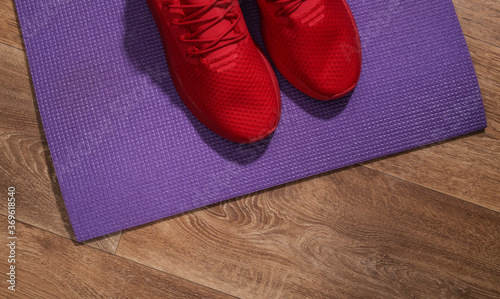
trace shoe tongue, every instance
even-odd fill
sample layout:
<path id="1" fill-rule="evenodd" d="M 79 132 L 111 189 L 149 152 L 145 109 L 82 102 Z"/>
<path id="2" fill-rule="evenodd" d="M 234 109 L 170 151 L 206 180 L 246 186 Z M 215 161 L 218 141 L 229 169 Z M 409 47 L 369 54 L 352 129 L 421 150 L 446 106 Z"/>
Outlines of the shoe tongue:
<path id="1" fill-rule="evenodd" d="M 203 38 L 216 38 L 228 30 L 228 28 L 232 25 L 231 21 L 225 18 L 220 21 L 203 32 L 196 37 Z M 225 14 L 225 8 L 215 6 L 210 8 L 204 13 L 197 17 L 205 19 L 219 17 Z M 207 55 L 207 57 L 214 57 L 222 55 L 230 51 L 236 47 L 234 44 L 215 51 Z M 181 4 L 189 5 L 194 4 L 206 4 L 212 1 L 209 0 L 180 0 Z M 191 32 L 195 32 L 206 27 L 209 22 L 208 21 L 188 26 Z M 186 16 L 188 16 L 203 8 L 194 8 L 192 9 L 184 9 Z M 233 37 L 237 34 L 233 31 L 229 32 L 225 37 Z M 200 43 L 196 46 L 203 47 L 208 43 Z"/>

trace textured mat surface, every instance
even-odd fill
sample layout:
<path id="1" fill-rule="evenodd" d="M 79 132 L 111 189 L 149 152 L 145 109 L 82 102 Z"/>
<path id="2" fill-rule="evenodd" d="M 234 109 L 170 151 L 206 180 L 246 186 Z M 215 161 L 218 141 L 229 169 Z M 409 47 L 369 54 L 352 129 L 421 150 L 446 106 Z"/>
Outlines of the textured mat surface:
<path id="1" fill-rule="evenodd" d="M 282 92 L 282 121 L 273 137 L 252 145 L 238 145 L 222 139 L 201 125 L 183 105 L 170 80 L 159 35 L 144 0 L 57 1 L 16 0 L 39 108 L 59 183 L 76 238 L 81 241 L 315 174 L 424 145 L 481 129 L 486 126 L 483 106 L 471 60 L 451 0 L 433 1 L 348 0 L 358 23 L 363 49 L 363 69 L 359 84 L 352 96 L 332 102 L 322 102 L 311 99 L 297 91 L 278 75 Z M 261 43 L 255 0 L 244 0 L 241 5 L 254 39 Z"/>

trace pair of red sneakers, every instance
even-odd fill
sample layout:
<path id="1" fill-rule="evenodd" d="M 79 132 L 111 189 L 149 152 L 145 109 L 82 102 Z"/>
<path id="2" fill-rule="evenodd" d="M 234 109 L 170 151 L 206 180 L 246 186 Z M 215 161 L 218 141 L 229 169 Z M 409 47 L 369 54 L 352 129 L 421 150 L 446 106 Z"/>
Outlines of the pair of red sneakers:
<path id="1" fill-rule="evenodd" d="M 258 141 L 270 135 L 278 125 L 281 111 L 281 100 L 278 82 L 270 64 L 250 37 L 237 0 L 147 0 L 161 35 L 171 76 L 180 97 L 192 113 L 207 127 L 224 138 L 240 143 L 248 143 Z M 353 16 L 345 0 L 256 0 L 260 9 L 261 29 L 267 51 L 279 71 L 291 84 L 304 93 L 319 100 L 330 100 L 344 96 L 354 88 L 359 78 L 361 66 L 361 53 L 359 37 Z"/>

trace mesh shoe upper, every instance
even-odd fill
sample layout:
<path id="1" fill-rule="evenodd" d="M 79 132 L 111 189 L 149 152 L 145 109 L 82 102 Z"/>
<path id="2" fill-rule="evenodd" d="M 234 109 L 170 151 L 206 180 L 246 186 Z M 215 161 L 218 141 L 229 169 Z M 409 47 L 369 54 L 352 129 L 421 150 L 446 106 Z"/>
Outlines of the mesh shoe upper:
<path id="1" fill-rule="evenodd" d="M 261 11 L 261 24 L 266 47 L 277 67 L 288 80 L 299 89 L 312 96 L 322 99 L 334 98 L 353 88 L 358 81 L 361 67 L 361 51 L 358 33 L 352 14 L 344 0 L 307 0 L 303 1 L 285 0 L 258 0 Z M 299 8 L 283 15 L 283 7 L 291 7 L 295 4 Z"/>
<path id="2" fill-rule="evenodd" d="M 193 29 L 186 26 L 172 26 L 170 21 L 176 18 L 181 20 L 185 17 L 183 11 L 168 13 L 168 8 L 160 1 L 148 0 L 158 25 L 163 38 L 165 50 L 172 79 L 181 98 L 194 115 L 205 125 L 218 134 L 232 141 L 244 143 L 257 141 L 269 135 L 276 128 L 280 114 L 280 94 L 275 76 L 270 66 L 248 35 L 236 43 L 201 55 L 189 55 L 185 52 L 198 48 L 202 49 L 203 45 L 180 42 L 179 38 L 192 35 Z M 247 33 L 247 28 L 242 18 L 230 35 Z M 238 15 L 242 15 L 237 1 L 229 0 L 235 5 L 231 13 Z M 217 36 L 217 30 L 224 29 L 219 23 L 219 27 L 211 28 L 210 36 Z M 209 16 L 218 17 L 218 13 L 211 10 Z M 225 23 L 230 26 L 234 20 Z M 220 42 L 225 42 L 223 37 Z"/>
<path id="3" fill-rule="evenodd" d="M 239 43 L 236 49 L 220 58 L 209 61 L 203 60 L 197 64 L 186 64 L 180 56 L 173 56 L 173 65 L 188 95 L 195 103 L 199 110 L 207 116 L 220 130 L 224 130 L 239 141 L 258 139 L 272 132 L 276 126 L 279 118 L 280 110 L 279 94 L 274 83 L 273 76 L 264 59 L 249 37 L 248 40 Z"/>

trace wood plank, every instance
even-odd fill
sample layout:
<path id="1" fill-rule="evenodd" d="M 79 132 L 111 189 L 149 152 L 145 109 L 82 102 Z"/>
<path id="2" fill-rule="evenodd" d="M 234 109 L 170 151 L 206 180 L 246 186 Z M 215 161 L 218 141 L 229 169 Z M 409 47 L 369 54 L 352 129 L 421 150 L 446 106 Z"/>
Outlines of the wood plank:
<path id="1" fill-rule="evenodd" d="M 457 197 L 500 212 L 500 73 L 500 48 L 476 40 L 468 39 L 469 46 L 478 77 L 487 116 L 488 126 L 484 133 L 477 134 L 448 141 L 380 159 L 362 164 L 365 166 L 415 183 Z"/>
<path id="2" fill-rule="evenodd" d="M 19 219 L 25 222 L 66 237 L 74 239 L 74 237 L 57 181 L 46 140 L 44 135 L 28 70 L 25 52 L 5 45 L 0 44 L 0 108 L 0 190 L 6 190 L 8 186 L 14 186 L 18 191 L 21 198 L 19 213 Z M 117 233 L 85 243 L 91 246 L 113 253 L 116 249 L 121 233 Z M 0 214 L 5 215 L 6 211 L 1 210 Z"/>
<path id="3" fill-rule="evenodd" d="M 500 31 L 498 30 L 500 21 L 500 6 L 498 0 L 453 0 L 453 1 L 464 35 L 492 44 L 497 44 L 500 39 Z"/>
<path id="4" fill-rule="evenodd" d="M 406 298 L 465 297 L 500 298 L 500 214 L 457 199 L 392 177 L 363 167 L 357 166 L 304 180 L 199 210 L 123 232 L 116 254 L 123 257 L 229 294 L 250 298 Z"/>
<path id="5" fill-rule="evenodd" d="M 173 276 L 126 260 L 107 253 L 84 246 L 67 239 L 19 222 L 16 225 L 17 234 L 16 263 L 16 289 L 15 293 L 7 289 L 7 285 L 4 279 L 0 292 L 0 298 L 12 298 L 14 294 L 19 298 L 162 298 L 229 298 L 230 296 Z M 1 268 L 5 275 L 9 266 L 7 259 L 9 248 L 3 245 L 0 251 L 4 258 L 0 259 Z M 1 223 L 6 223 L 6 217 L 0 216 Z M 6 237 L 5 232 L 1 235 Z"/>
<path id="6" fill-rule="evenodd" d="M 17 18 L 15 8 L 14 0 L 0 0 L 0 43 L 2 43 L 19 49 L 23 49 L 23 43 L 21 35 L 21 30 Z"/>

